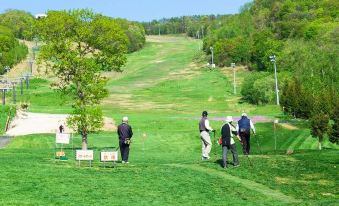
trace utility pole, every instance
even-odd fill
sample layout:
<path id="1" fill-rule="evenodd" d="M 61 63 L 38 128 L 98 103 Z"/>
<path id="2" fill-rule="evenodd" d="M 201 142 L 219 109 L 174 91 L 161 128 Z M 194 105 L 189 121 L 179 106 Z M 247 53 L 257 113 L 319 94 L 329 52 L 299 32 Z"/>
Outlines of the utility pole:
<path id="1" fill-rule="evenodd" d="M 235 68 L 235 63 L 231 63 L 231 65 L 233 69 L 233 84 L 234 94 L 236 94 L 236 76 L 235 71 L 236 73 Z"/>
<path id="2" fill-rule="evenodd" d="M 210 49 L 212 57 L 211 55 L 212 59 L 211 60 L 211 62 L 213 68 L 214 61 L 214 57 L 213 48 L 211 45 Z"/>
<path id="3" fill-rule="evenodd" d="M 23 94 L 23 79 L 24 78 L 20 77 L 20 91 L 21 97 Z"/>
<path id="4" fill-rule="evenodd" d="M 271 57 L 270 55 L 270 60 L 273 64 L 274 66 L 275 82 L 276 98 L 276 104 L 279 105 L 280 105 L 279 98 L 279 94 L 278 83 L 277 74 L 276 61 L 276 57 L 277 56 L 273 55 Z"/>
<path id="5" fill-rule="evenodd" d="M 30 73 L 33 74 L 33 65 L 34 61 L 31 57 L 29 61 L 30 69 Z"/>
<path id="6" fill-rule="evenodd" d="M 13 104 L 16 104 L 16 86 L 14 82 L 12 82 L 13 98 Z"/>

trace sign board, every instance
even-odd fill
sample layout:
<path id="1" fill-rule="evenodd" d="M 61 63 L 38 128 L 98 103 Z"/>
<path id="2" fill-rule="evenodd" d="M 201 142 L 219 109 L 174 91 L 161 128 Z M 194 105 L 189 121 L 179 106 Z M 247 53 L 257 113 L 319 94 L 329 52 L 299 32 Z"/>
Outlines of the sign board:
<path id="1" fill-rule="evenodd" d="M 118 152 L 116 151 L 104 151 L 106 152 L 101 152 L 100 155 L 100 161 L 105 162 L 114 161 L 118 161 Z"/>
<path id="2" fill-rule="evenodd" d="M 63 144 L 69 144 L 70 140 L 70 134 L 68 133 L 56 133 L 56 143 Z"/>
<path id="3" fill-rule="evenodd" d="M 87 160 L 92 161 L 94 156 L 93 154 L 93 150 L 76 150 L 76 160 Z"/>
<path id="4" fill-rule="evenodd" d="M 63 151 L 59 151 L 57 152 L 56 153 L 56 157 L 61 157 L 65 156 L 65 152 Z"/>

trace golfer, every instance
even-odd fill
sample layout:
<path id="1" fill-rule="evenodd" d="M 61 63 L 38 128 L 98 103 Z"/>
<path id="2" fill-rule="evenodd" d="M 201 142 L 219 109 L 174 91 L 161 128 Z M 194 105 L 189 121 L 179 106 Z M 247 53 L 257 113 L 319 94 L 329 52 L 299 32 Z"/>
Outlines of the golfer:
<path id="1" fill-rule="evenodd" d="M 248 118 L 246 113 L 242 113 L 241 118 L 238 122 L 237 128 L 236 128 L 238 132 L 241 139 L 243 150 L 243 154 L 245 155 L 249 155 L 250 153 L 250 130 L 252 130 L 255 136 L 256 133 L 255 128 L 251 120 Z"/>
<path id="2" fill-rule="evenodd" d="M 222 147 L 222 154 L 223 166 L 226 170 L 227 166 L 227 154 L 228 150 L 231 150 L 233 157 L 233 163 L 234 167 L 236 167 L 240 166 L 235 142 L 232 136 L 235 135 L 237 135 L 237 131 L 235 127 L 232 124 L 232 120 L 233 122 L 232 116 L 227 116 L 226 119 L 225 123 L 222 127 L 221 129 Z M 239 136 L 238 139 L 240 140 Z"/>
<path id="3" fill-rule="evenodd" d="M 123 123 L 119 125 L 118 128 L 117 132 L 119 137 L 119 144 L 121 155 L 122 163 L 130 163 L 128 162 L 129 152 L 129 148 L 133 134 L 132 129 L 130 125 L 128 125 L 128 117 L 123 117 L 122 122 Z"/>
<path id="4" fill-rule="evenodd" d="M 210 153 L 212 146 L 211 139 L 209 134 L 210 130 L 212 132 L 214 131 L 209 124 L 209 120 L 207 118 L 208 114 L 207 111 L 203 111 L 202 113 L 202 117 L 199 123 L 199 127 L 200 135 L 202 143 L 202 160 L 206 160 L 210 159 L 209 153 Z"/>

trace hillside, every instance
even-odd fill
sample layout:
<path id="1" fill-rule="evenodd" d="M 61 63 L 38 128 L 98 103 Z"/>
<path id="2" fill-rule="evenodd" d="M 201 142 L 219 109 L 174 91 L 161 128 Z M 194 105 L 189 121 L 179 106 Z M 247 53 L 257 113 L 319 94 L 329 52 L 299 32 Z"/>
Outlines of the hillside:
<path id="1" fill-rule="evenodd" d="M 316 139 L 311 137 L 306 121 L 288 121 L 278 126 L 274 134 L 272 120 L 282 116 L 280 109 L 275 105 L 257 106 L 238 102 L 240 95 L 234 96 L 230 68 L 224 68 L 212 70 L 193 60 L 197 54 L 199 41 L 181 36 L 150 36 L 143 50 L 128 55 L 128 60 L 122 73 L 106 72 L 105 75 L 110 78 L 107 87 L 110 93 L 101 105 L 105 116 L 112 117 L 118 124 L 123 116 L 128 116 L 134 132 L 129 164 L 104 165 L 99 162 L 99 151 L 113 149 L 118 146 L 116 132 L 101 132 L 89 135 L 89 148 L 95 150 L 95 160 L 91 168 L 87 162 L 82 162 L 80 168 L 74 158 L 74 149 L 81 148 L 81 136 L 75 135 L 73 141 L 74 148 L 70 145 L 64 148 L 69 161 L 61 161 L 54 159 L 55 145 L 55 134 L 26 135 L 13 138 L 8 146 L 0 151 L 0 177 L 2 181 L 0 185 L 0 205 L 119 205 L 123 204 L 138 205 L 297 205 L 336 205 L 338 201 L 338 150 L 328 148 L 318 152 Z M 252 137 L 252 154 L 248 157 L 242 155 L 239 142 L 237 144 L 241 167 L 224 170 L 220 165 L 221 149 L 215 144 L 224 117 L 228 115 L 239 116 L 243 110 L 254 119 L 264 119 L 268 121 L 256 123 L 257 135 Z M 50 88 L 51 79 L 32 79 L 30 89 L 19 100 L 30 102 L 29 112 L 57 113 L 62 114 L 71 112 L 69 97 L 61 95 Z M 217 134 L 214 138 L 210 161 L 201 161 L 201 145 L 197 124 L 203 110 L 208 110 L 211 126 L 217 130 Z M 249 75 L 245 69 L 237 68 L 240 83 L 244 76 Z M 277 150 L 274 149 L 274 136 L 277 140 Z"/>

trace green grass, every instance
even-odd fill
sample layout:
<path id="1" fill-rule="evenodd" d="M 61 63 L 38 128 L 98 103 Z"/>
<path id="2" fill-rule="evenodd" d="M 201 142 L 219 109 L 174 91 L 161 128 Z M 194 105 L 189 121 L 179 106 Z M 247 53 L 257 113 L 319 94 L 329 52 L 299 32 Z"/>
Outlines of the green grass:
<path id="1" fill-rule="evenodd" d="M 274 147 L 275 140 L 272 123 L 256 123 L 258 136 L 251 138 L 252 154 L 249 158 L 242 155 L 240 144 L 237 144 L 241 167 L 225 170 L 220 167 L 221 148 L 215 144 L 222 121 L 211 121 L 212 127 L 218 130 L 213 142 L 211 161 L 201 162 L 201 144 L 197 124 L 202 110 L 208 110 L 211 117 L 231 115 L 238 116 L 244 109 L 251 115 L 263 115 L 271 117 L 282 116 L 279 108 L 273 105 L 259 106 L 238 103 L 239 97 L 232 94 L 232 86 L 228 78 L 219 70 L 210 71 L 191 62 L 198 47 L 196 41 L 179 37 L 162 37 L 162 42 L 148 43 L 144 49 L 128 56 L 128 61 L 122 74 L 106 73 L 111 79 L 107 87 L 111 95 L 103 102 L 102 106 L 105 116 L 113 117 L 118 124 L 123 116 L 128 115 L 134 132 L 129 165 L 116 164 L 114 168 L 110 165 L 105 168 L 99 161 L 99 151 L 117 147 L 117 135 L 113 132 L 101 132 L 89 135 L 89 147 L 95 151 L 95 160 L 91 169 L 87 162 L 82 162 L 80 168 L 74 158 L 74 150 L 81 147 L 81 138 L 76 134 L 73 139 L 74 149 L 69 144 L 65 149 L 69 161 L 59 161 L 54 159 L 55 146 L 54 135 L 46 134 L 15 137 L 5 149 L 0 150 L 0 205 L 186 205 L 337 205 L 339 196 L 337 189 L 338 181 L 337 169 L 339 161 L 337 149 L 316 150 L 317 144 L 316 139 L 312 138 L 304 122 L 290 122 L 300 129 L 294 130 L 278 127 L 275 134 L 277 141 L 277 151 Z M 36 79 L 31 82 L 31 87 L 20 100 L 30 102 L 29 110 L 35 112 L 65 113 L 71 111 L 69 99 L 51 90 L 47 80 Z M 292 149 L 294 154 L 286 155 L 286 151 Z"/>

